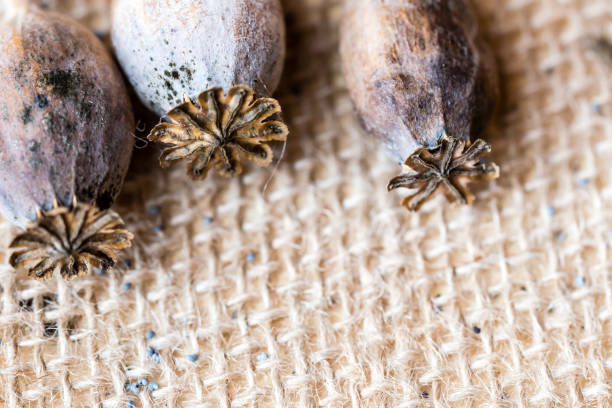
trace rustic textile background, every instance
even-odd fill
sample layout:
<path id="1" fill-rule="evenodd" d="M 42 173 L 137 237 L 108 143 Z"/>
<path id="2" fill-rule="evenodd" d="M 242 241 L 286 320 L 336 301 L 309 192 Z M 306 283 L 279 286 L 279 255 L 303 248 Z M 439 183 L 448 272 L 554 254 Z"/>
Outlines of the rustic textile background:
<path id="1" fill-rule="evenodd" d="M 136 244 L 118 270 L 69 283 L 28 281 L 8 267 L 6 247 L 14 228 L 0 221 L 0 405 L 10 407 L 123 407 L 130 399 L 139 407 L 609 407 L 612 394 L 612 54 L 598 38 L 612 39 L 612 3 L 608 0 L 479 0 L 474 2 L 499 61 L 505 99 L 496 126 L 487 134 L 504 174 L 498 182 L 481 185 L 474 207 L 451 206 L 439 197 L 417 214 L 408 213 L 398 204 L 406 192 L 386 193 L 385 184 L 399 169 L 379 146 L 360 131 L 343 82 L 338 55 L 337 27 L 342 15 L 340 0 L 285 0 L 289 38 L 286 74 L 279 96 L 292 131 L 285 155 L 277 170 L 254 168 L 242 178 L 229 181 L 215 176 L 200 184 L 189 181 L 181 164 L 168 173 L 157 169 L 155 148 L 138 149 L 128 182 L 116 208 L 136 234 Z M 46 1 L 50 7 L 67 7 L 102 31 L 106 27 L 104 1 Z M 143 377 L 158 384 L 158 390 L 135 393 L 124 386 Z"/>

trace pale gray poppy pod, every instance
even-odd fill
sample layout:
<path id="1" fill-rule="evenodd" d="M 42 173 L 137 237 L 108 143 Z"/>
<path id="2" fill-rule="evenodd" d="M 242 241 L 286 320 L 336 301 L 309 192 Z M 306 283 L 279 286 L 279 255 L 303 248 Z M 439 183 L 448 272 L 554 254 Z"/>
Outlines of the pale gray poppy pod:
<path id="1" fill-rule="evenodd" d="M 128 79 L 143 103 L 154 112 L 163 117 L 165 122 L 151 132 L 149 139 L 169 146 L 160 160 L 163 167 L 180 160 L 188 160 L 188 174 L 195 179 L 203 179 L 215 163 L 223 175 L 235 175 L 241 172 L 239 156 L 244 156 L 263 166 L 270 164 L 273 154 L 267 143 L 274 140 L 285 141 L 288 131 L 283 122 L 267 120 L 280 113 L 280 105 L 270 97 L 279 84 L 285 56 L 285 28 L 280 0 L 114 0 L 112 12 L 112 42 L 118 59 Z"/>

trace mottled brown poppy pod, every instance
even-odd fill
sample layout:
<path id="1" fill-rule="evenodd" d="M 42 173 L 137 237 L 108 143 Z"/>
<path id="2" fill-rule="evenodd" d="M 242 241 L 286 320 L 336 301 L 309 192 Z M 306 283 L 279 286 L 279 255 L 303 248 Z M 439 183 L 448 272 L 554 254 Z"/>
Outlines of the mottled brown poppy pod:
<path id="1" fill-rule="evenodd" d="M 67 280 L 86 274 L 94 268 L 105 270 L 116 263 L 116 251 L 130 246 L 132 237 L 117 214 L 109 209 L 122 186 L 132 153 L 134 123 L 129 99 L 120 74 L 104 47 L 92 33 L 69 18 L 28 5 L 25 0 L 2 0 L 0 36 L 0 155 L 0 211 L 5 218 L 25 230 L 10 244 L 15 250 L 9 260 L 13 267 L 27 269 L 31 278 L 46 279 L 58 272 Z"/>
<path id="2" fill-rule="evenodd" d="M 119 62 L 143 103 L 163 118 L 163 122 L 153 129 L 148 139 L 168 145 L 159 159 L 163 168 L 177 161 L 187 160 L 188 174 L 194 179 L 204 179 L 212 166 L 216 164 L 221 174 L 231 176 L 239 174 L 242 170 L 239 157 L 243 156 L 262 166 L 272 163 L 273 153 L 268 141 L 285 141 L 288 133 L 286 125 L 273 117 L 281 112 L 279 103 L 269 97 L 279 84 L 285 53 L 285 29 L 280 0 L 114 0 L 112 12 L 112 41 Z"/>
<path id="3" fill-rule="evenodd" d="M 418 210 L 426 200 L 436 192 L 443 190 L 450 199 L 466 204 L 471 203 L 474 197 L 465 186 L 470 180 L 498 178 L 499 168 L 494 164 L 486 164 L 480 158 L 490 151 L 490 146 L 482 140 L 470 141 L 480 136 L 490 121 L 499 93 L 494 59 L 489 49 L 479 36 L 477 19 L 467 0 L 346 0 L 346 15 L 341 28 L 341 53 L 347 84 L 357 111 L 366 129 L 384 143 L 393 156 L 411 168 L 411 172 L 395 178 L 388 185 L 389 190 L 404 187 L 418 191 L 404 200 L 403 205 L 410 210 Z"/>

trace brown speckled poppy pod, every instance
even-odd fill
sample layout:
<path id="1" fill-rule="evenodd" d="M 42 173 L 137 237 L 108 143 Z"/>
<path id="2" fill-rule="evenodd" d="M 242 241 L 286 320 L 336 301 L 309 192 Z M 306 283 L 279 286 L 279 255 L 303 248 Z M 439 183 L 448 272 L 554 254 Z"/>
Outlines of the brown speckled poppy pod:
<path id="1" fill-rule="evenodd" d="M 412 171 L 389 182 L 389 190 L 401 187 L 416 189 L 416 193 L 404 200 L 404 207 L 417 211 L 427 199 L 438 191 L 444 191 L 449 199 L 469 204 L 474 198 L 465 185 L 473 179 L 489 179 L 499 177 L 499 168 L 493 164 L 486 164 L 479 159 L 490 150 L 490 146 L 482 140 L 471 141 L 479 137 L 489 122 L 498 98 L 498 81 L 493 55 L 479 36 L 477 19 L 467 0 L 346 0 L 346 15 L 341 28 L 341 53 L 347 84 L 358 114 L 367 130 L 383 143 L 395 159 L 405 163 Z"/>
<path id="2" fill-rule="evenodd" d="M 129 246 L 132 237 L 117 214 L 108 210 L 121 189 L 132 151 L 134 121 L 128 96 L 120 74 L 104 47 L 92 33 L 67 17 L 43 11 L 22 1 L 15 1 L 5 9 L 0 30 L 0 146 L 0 210 L 5 218 L 26 230 L 13 241 L 12 247 L 16 249 L 10 260 L 13 266 L 27 269 L 33 278 L 48 278 L 58 271 L 66 280 L 86 274 L 93 268 L 107 269 L 116 263 L 116 251 Z"/>

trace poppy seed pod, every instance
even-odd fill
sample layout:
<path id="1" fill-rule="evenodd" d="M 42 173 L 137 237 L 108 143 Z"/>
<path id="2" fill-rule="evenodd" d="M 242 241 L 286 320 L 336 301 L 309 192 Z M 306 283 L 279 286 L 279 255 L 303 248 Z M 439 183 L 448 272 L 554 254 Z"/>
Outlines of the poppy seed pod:
<path id="1" fill-rule="evenodd" d="M 5 1 L 0 30 L 0 70 L 3 79 L 0 83 L 0 179 L 0 211 L 6 219 L 25 230 L 10 245 L 16 249 L 9 261 L 13 266 L 28 269 L 30 276 L 41 279 L 51 277 L 57 270 L 66 280 L 86 274 L 93 268 L 107 269 L 116 263 L 116 251 L 130 246 L 132 237 L 117 214 L 109 209 L 121 189 L 131 156 L 133 141 L 131 133 L 134 127 L 130 102 L 119 72 L 104 47 L 92 33 L 67 17 L 44 11 L 21 0 L 7 3 Z"/>
<path id="2" fill-rule="evenodd" d="M 160 158 L 161 166 L 166 167 L 177 161 L 184 160 L 188 161 L 188 174 L 194 179 L 204 179 L 215 163 L 222 175 L 231 176 L 241 173 L 240 155 L 250 159 L 263 166 L 271 164 L 273 154 L 268 141 L 285 141 L 288 133 L 286 124 L 273 119 L 281 110 L 278 102 L 270 97 L 280 80 L 285 53 L 285 30 L 280 0 L 167 0 L 115 0 L 112 9 L 112 42 L 119 62 L 143 103 L 163 118 L 163 122 L 153 129 L 149 136 L 149 140 L 169 145 Z"/>
<path id="3" fill-rule="evenodd" d="M 341 28 L 341 55 L 347 84 L 357 112 L 365 128 L 386 146 L 392 156 L 410 167 L 412 172 L 393 179 L 389 184 L 389 190 L 401 187 L 417 189 L 416 193 L 404 200 L 404 206 L 411 210 L 418 210 L 425 201 L 437 191 L 444 190 L 449 198 L 464 203 L 470 203 L 474 197 L 465 186 L 473 179 L 490 179 L 498 177 L 499 169 L 496 165 L 483 163 L 480 159 L 491 147 L 482 140 L 471 141 L 478 137 L 487 126 L 493 113 L 499 93 L 497 75 L 493 55 L 479 36 L 477 19 L 467 0 L 346 0 L 346 15 Z"/>

